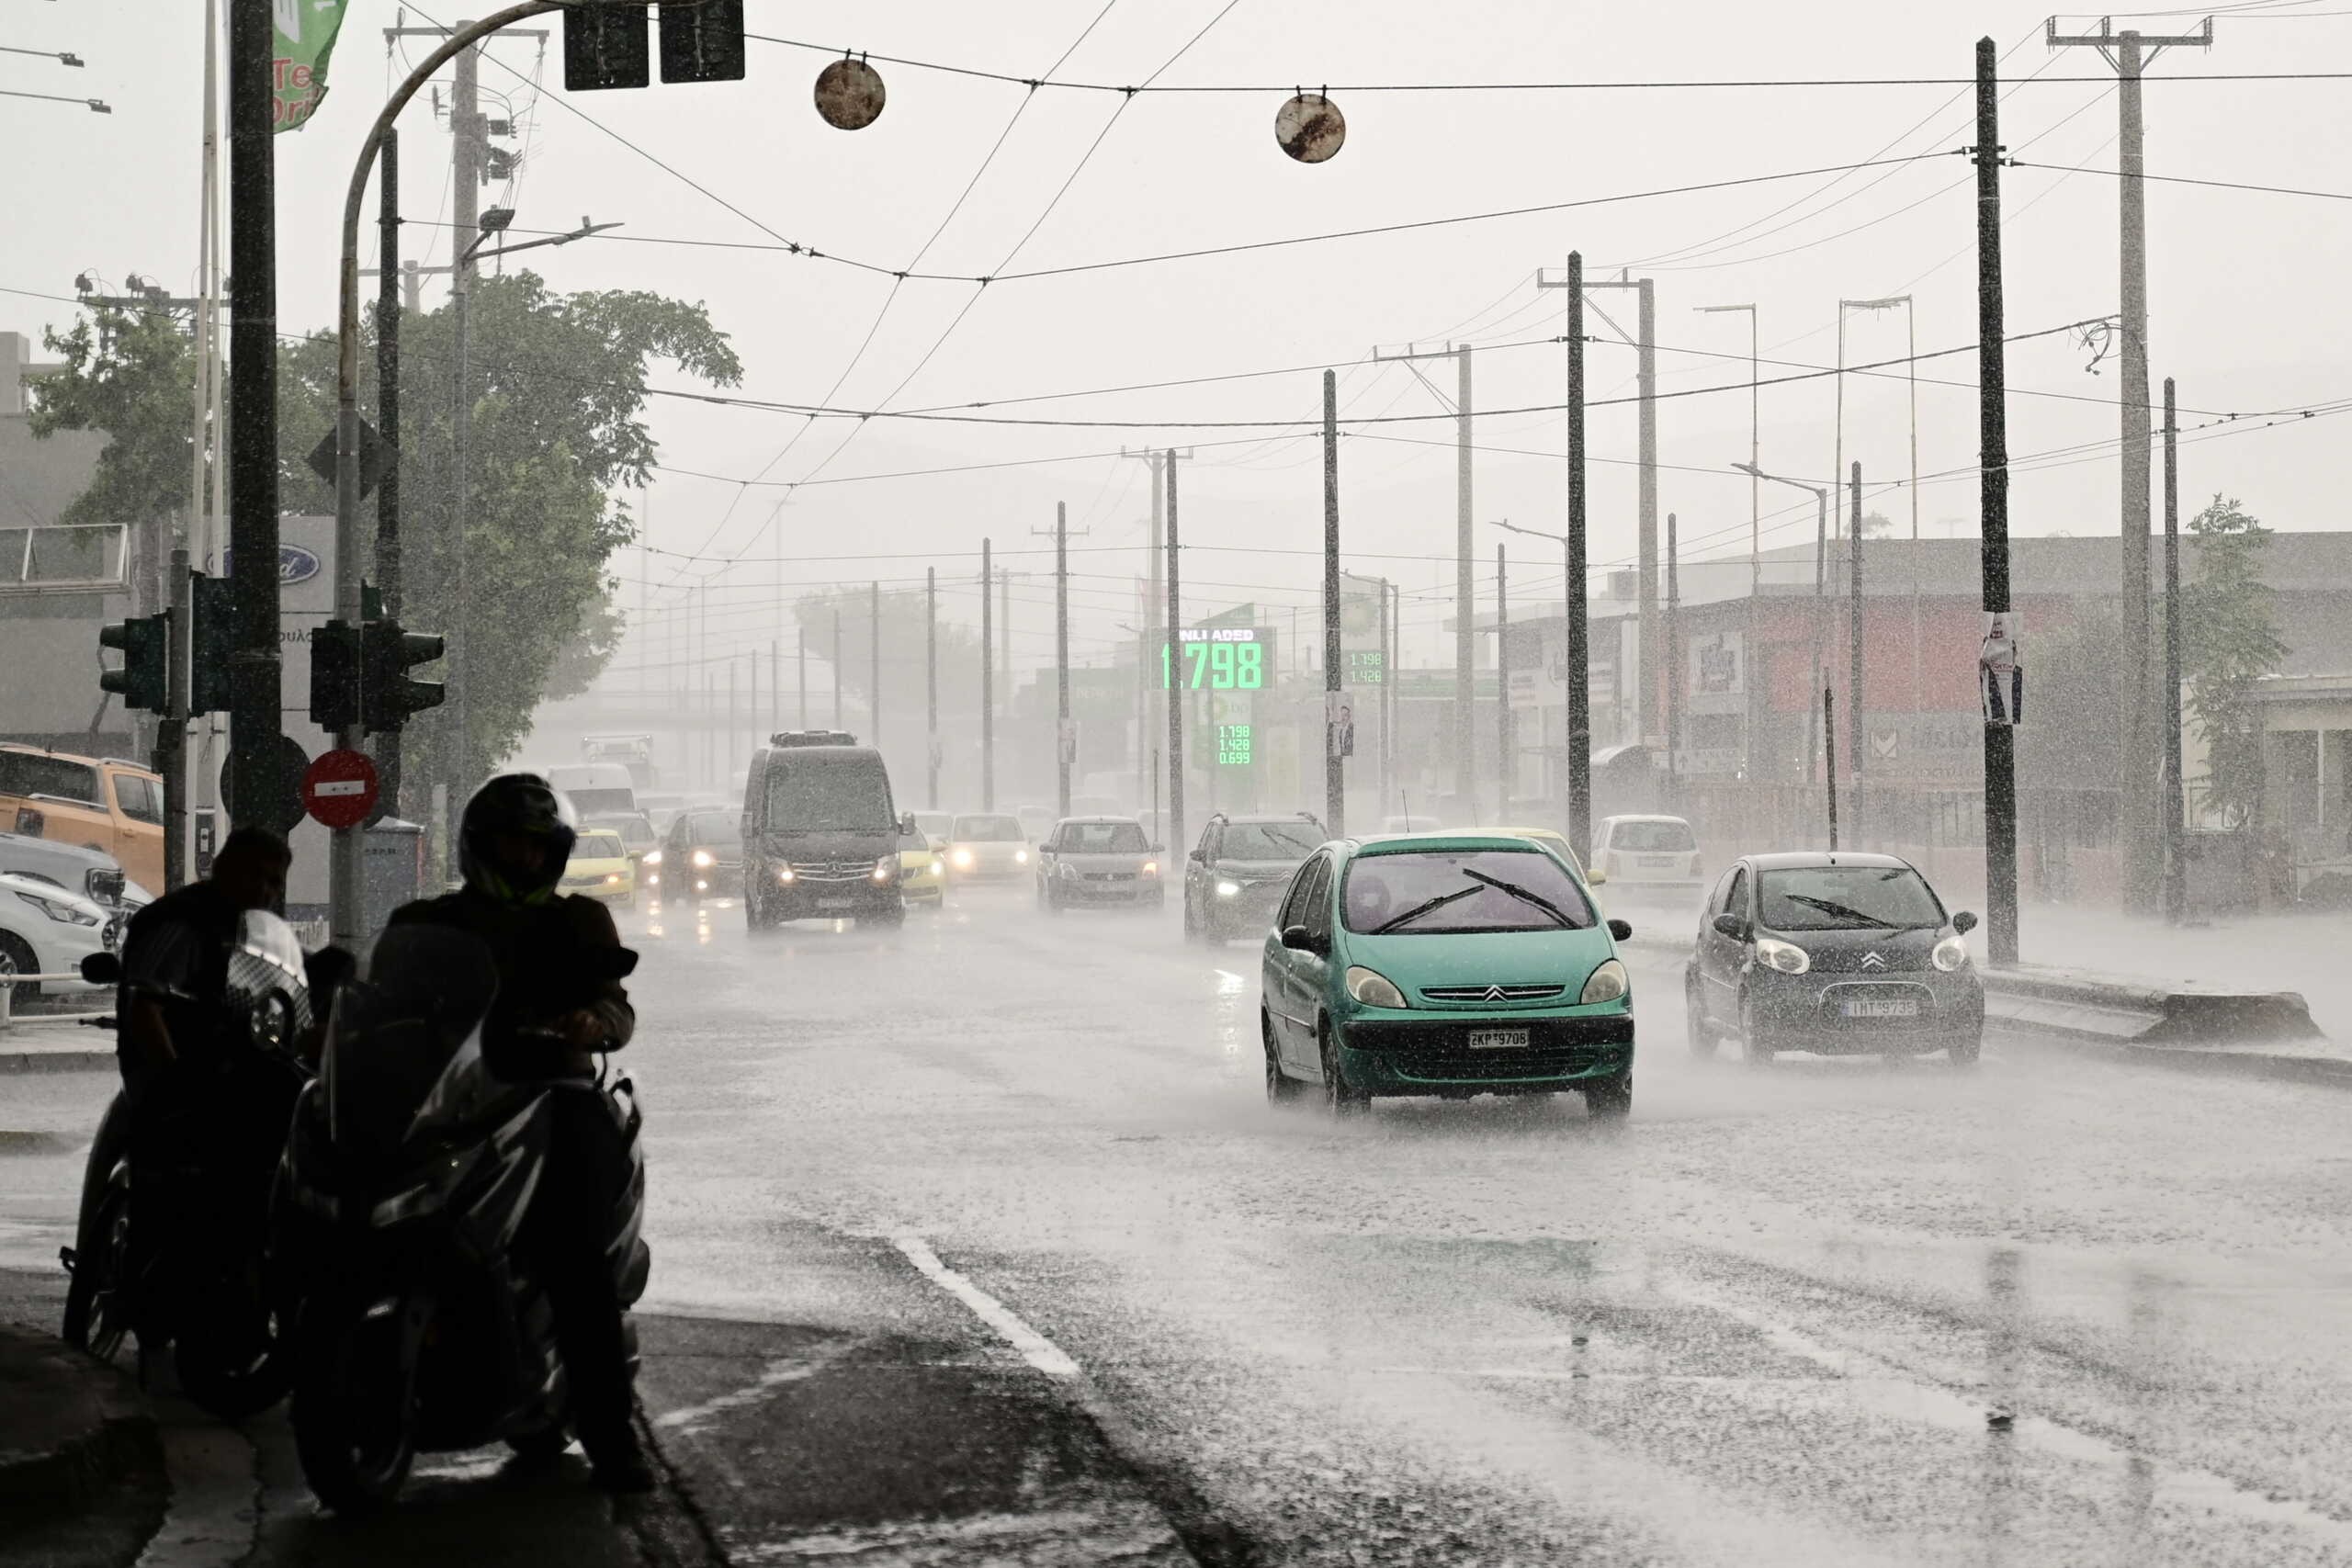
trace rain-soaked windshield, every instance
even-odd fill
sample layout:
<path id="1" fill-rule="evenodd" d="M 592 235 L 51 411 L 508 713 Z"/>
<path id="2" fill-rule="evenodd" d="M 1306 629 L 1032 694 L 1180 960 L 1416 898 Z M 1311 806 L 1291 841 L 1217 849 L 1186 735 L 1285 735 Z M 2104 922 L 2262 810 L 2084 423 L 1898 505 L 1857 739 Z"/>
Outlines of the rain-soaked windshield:
<path id="1" fill-rule="evenodd" d="M 1142 852 L 1148 850 L 1148 842 L 1140 825 L 1131 822 L 1066 822 L 1057 829 L 1054 841 L 1055 849 L 1068 853 Z"/>
<path id="2" fill-rule="evenodd" d="M 1592 909 L 1577 885 L 1551 855 L 1532 851 L 1474 850 L 1362 855 L 1348 863 L 1341 906 L 1347 929 L 1357 932 L 1430 934 L 1449 932 L 1588 929 L 1595 922 Z"/>
<path id="3" fill-rule="evenodd" d="M 1904 867 L 1838 866 L 1764 871 L 1760 875 L 1758 919 L 1764 927 L 1787 931 L 1939 927 L 1944 911 L 1917 873 Z"/>
<path id="4" fill-rule="evenodd" d="M 1313 823 L 1286 821 L 1267 823 L 1243 822 L 1227 825 L 1218 846 L 1221 859 L 1241 862 L 1294 862 L 1303 859 L 1324 841 L 1325 834 Z"/>
<path id="5" fill-rule="evenodd" d="M 956 818 L 952 838 L 960 842 L 1011 842 L 1026 840 L 1026 834 L 1018 818 L 1011 816 L 973 814 Z"/>

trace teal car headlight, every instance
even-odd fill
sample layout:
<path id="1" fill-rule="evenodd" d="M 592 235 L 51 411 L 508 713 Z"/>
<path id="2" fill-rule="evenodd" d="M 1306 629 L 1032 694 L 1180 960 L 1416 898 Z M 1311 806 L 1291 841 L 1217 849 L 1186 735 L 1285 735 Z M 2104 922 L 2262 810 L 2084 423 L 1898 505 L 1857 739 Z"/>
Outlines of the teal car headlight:
<path id="1" fill-rule="evenodd" d="M 1604 1003 L 1621 999 L 1628 995 L 1630 988 L 1629 977 L 1621 961 L 1613 957 L 1603 962 L 1593 970 L 1586 982 L 1579 998 L 1580 1004 Z"/>
<path id="2" fill-rule="evenodd" d="M 1378 972 L 1361 966 L 1352 966 L 1346 971 L 1345 983 L 1350 996 L 1361 1005 L 1403 1010 L 1408 1006 L 1399 987 Z"/>

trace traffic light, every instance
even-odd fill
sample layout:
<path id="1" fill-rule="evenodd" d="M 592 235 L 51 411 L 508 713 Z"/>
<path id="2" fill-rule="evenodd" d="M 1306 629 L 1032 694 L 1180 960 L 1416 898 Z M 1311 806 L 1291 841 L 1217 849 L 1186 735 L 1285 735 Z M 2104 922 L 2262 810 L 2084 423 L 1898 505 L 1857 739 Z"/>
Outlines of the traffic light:
<path id="1" fill-rule="evenodd" d="M 339 620 L 329 620 L 313 630 L 310 643 L 311 665 L 310 715 L 313 722 L 331 735 L 351 728 L 359 723 L 360 629 Z"/>
<path id="2" fill-rule="evenodd" d="M 666 84 L 741 80 L 747 74 L 743 0 L 698 0 L 695 3 L 661 5 L 659 11 L 661 79 Z"/>
<path id="3" fill-rule="evenodd" d="M 168 712 L 169 616 L 168 612 L 102 626 L 97 637 L 101 648 L 120 650 L 124 659 L 119 668 L 102 671 L 99 682 L 103 691 L 122 696 L 127 708 L 163 714 Z"/>
<path id="4" fill-rule="evenodd" d="M 603 4 L 591 3 L 568 6 L 563 14 L 564 82 L 566 92 L 646 87 L 650 80 L 648 15 L 642 3 Z"/>
<path id="5" fill-rule="evenodd" d="M 362 723 L 371 734 L 400 729 L 410 715 L 442 705 L 446 694 L 440 682 L 412 679 L 407 672 L 412 667 L 438 660 L 444 654 L 444 638 L 438 634 L 407 632 L 395 621 L 380 620 L 367 623 L 362 629 Z"/>
<path id="6" fill-rule="evenodd" d="M 191 578 L 193 620 L 189 709 L 191 715 L 227 711 L 231 705 L 230 658 L 233 641 L 233 588 L 229 579 L 196 573 Z"/>

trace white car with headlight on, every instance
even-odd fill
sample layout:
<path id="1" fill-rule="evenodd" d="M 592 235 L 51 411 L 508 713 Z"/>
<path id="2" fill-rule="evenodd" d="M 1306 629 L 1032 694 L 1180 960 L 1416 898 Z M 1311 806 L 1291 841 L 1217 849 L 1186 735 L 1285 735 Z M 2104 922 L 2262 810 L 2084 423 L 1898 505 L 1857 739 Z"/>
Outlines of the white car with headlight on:
<path id="1" fill-rule="evenodd" d="M 991 880 L 1007 881 L 1030 877 L 1036 855 L 1018 816 L 1007 813 L 967 813 L 956 815 L 945 846 L 948 875 L 956 884 Z"/>
<path id="2" fill-rule="evenodd" d="M 120 922 L 115 912 L 54 884 L 23 876 L 0 874 L 0 982 L 12 974 L 77 974 L 82 959 L 96 953 L 115 951 L 120 940 Z M 18 998 L 40 994 L 40 985 L 18 982 L 14 992 Z M 47 986 L 50 991 L 89 989 L 77 979 Z"/>

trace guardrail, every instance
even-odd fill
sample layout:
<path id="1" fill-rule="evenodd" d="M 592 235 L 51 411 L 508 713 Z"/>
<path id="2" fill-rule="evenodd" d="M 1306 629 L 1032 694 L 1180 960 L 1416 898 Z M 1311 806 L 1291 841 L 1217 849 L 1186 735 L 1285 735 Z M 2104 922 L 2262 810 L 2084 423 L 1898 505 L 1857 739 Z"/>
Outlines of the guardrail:
<path id="1" fill-rule="evenodd" d="M 17 1021 L 14 1012 L 14 998 L 17 984 L 38 983 L 50 984 L 71 982 L 77 986 L 86 987 L 87 983 L 78 972 L 29 974 L 12 973 L 0 982 L 0 1032 L 6 1032 Z M 70 1021 L 78 1022 L 107 1016 L 105 1010 L 100 1011 L 45 1013 L 37 1016 L 40 1021 Z M 104 987 L 91 987 L 93 994 L 103 994 Z"/>

